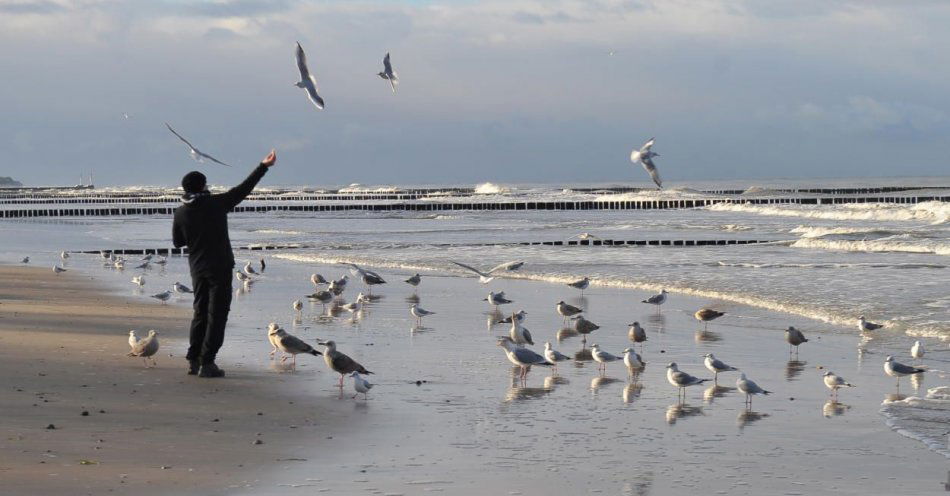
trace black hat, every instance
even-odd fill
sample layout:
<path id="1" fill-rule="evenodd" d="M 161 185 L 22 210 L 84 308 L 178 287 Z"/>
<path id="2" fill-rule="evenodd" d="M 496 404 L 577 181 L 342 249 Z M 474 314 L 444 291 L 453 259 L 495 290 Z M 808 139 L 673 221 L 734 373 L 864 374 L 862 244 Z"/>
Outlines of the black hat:
<path id="1" fill-rule="evenodd" d="M 197 193 L 204 190 L 206 185 L 206 176 L 202 173 L 198 171 L 193 171 L 186 174 L 182 179 L 181 185 L 185 193 Z"/>

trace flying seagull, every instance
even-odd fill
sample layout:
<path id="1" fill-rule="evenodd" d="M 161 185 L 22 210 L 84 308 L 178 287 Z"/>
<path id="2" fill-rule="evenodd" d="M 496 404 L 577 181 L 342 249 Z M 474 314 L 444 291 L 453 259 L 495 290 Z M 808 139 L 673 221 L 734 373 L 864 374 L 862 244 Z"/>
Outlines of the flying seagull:
<path id="1" fill-rule="evenodd" d="M 213 157 L 200 151 L 186 139 L 178 133 L 167 123 L 164 123 L 171 133 L 172 133 L 189 147 L 189 152 L 193 159 L 201 164 L 206 159 L 218 164 L 230 167 L 230 165 L 220 161 Z"/>
<path id="2" fill-rule="evenodd" d="M 392 91 L 394 94 L 396 91 L 396 86 L 399 82 L 397 73 L 393 71 L 390 60 L 390 55 L 388 51 L 383 60 L 384 67 L 384 71 L 378 73 L 379 76 L 384 79 L 389 81 L 391 85 Z"/>
<path id="3" fill-rule="evenodd" d="M 652 138 L 639 149 L 632 151 L 630 157 L 631 162 L 635 163 L 640 162 L 644 168 L 650 175 L 655 184 L 662 190 L 662 181 L 658 174 L 657 169 L 651 158 L 660 155 L 652 151 L 651 148 L 654 144 L 656 138 Z"/>
<path id="4" fill-rule="evenodd" d="M 308 68 L 305 54 L 299 42 L 297 42 L 296 49 L 296 60 L 298 69 L 300 73 L 300 81 L 294 84 L 295 86 L 306 90 L 308 97 L 313 104 L 320 110 L 324 109 L 324 100 L 319 96 L 317 88 L 316 80 L 310 72 Z"/>
<path id="5" fill-rule="evenodd" d="M 520 261 L 515 261 L 503 263 L 492 268 L 486 272 L 481 271 L 471 266 L 453 261 L 452 263 L 473 272 L 478 275 L 481 283 L 486 284 L 495 278 L 494 273 L 501 271 L 518 271 L 525 263 Z"/>

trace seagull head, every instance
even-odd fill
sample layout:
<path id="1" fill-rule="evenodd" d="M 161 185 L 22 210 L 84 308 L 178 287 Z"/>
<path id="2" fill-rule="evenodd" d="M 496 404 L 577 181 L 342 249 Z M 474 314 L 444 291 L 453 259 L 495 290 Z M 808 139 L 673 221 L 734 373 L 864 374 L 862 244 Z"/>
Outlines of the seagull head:
<path id="1" fill-rule="evenodd" d="M 268 324 L 268 333 L 271 334 L 275 333 L 279 328 L 278 324 L 274 323 L 276 322 L 272 322 Z"/>
<path id="2" fill-rule="evenodd" d="M 893 356 L 890 356 L 890 355 L 886 357 L 885 362 L 893 362 Z"/>
<path id="3" fill-rule="evenodd" d="M 336 347 L 335 342 L 332 340 L 324 341 L 322 342 L 318 340 L 317 343 L 326 347 L 328 351 L 334 351 Z"/>
<path id="4" fill-rule="evenodd" d="M 128 335 L 134 337 L 136 334 L 136 330 L 130 330 Z"/>
<path id="5" fill-rule="evenodd" d="M 496 344 L 501 347 L 503 347 L 507 349 L 514 344 L 513 340 L 510 337 L 504 336 L 503 337 L 499 337 Z"/>
<path id="6" fill-rule="evenodd" d="M 833 373 L 832 371 L 828 371 L 824 373 L 823 376 L 827 377 L 833 375 Z"/>
<path id="7" fill-rule="evenodd" d="M 674 362 L 670 362 L 667 366 L 666 368 L 676 371 L 678 370 L 678 367 L 676 363 Z"/>
<path id="8" fill-rule="evenodd" d="M 634 352 L 635 351 L 631 348 L 626 348 L 623 350 L 623 354 L 626 354 Z"/>
<path id="9" fill-rule="evenodd" d="M 712 353 L 708 353 L 703 355 L 704 358 L 714 359 L 714 355 Z"/>
<path id="10" fill-rule="evenodd" d="M 549 342 L 545 342 L 545 349 L 547 350 L 551 349 L 551 343 Z"/>
<path id="11" fill-rule="evenodd" d="M 744 373 L 740 373 L 740 380 L 746 380 L 746 374 Z"/>
<path id="12" fill-rule="evenodd" d="M 153 330 L 149 330 L 148 335 L 149 337 L 153 337 L 157 335 L 157 331 Z"/>

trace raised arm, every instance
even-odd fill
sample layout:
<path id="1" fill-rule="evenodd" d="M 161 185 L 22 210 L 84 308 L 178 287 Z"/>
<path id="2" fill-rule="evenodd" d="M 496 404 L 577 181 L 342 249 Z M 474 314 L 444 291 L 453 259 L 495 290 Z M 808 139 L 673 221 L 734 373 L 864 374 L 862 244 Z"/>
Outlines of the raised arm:
<path id="1" fill-rule="evenodd" d="M 267 171 L 269 167 L 273 166 L 276 160 L 276 153 L 273 149 L 269 154 L 242 183 L 220 195 L 224 202 L 227 209 L 232 209 L 247 197 Z"/>

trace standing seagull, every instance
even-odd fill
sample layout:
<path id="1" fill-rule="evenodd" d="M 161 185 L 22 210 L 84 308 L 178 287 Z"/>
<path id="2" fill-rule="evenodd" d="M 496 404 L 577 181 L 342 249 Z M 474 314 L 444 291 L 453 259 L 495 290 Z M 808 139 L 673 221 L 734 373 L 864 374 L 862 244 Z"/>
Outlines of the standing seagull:
<path id="1" fill-rule="evenodd" d="M 144 275 L 138 275 L 140 276 L 135 276 L 131 279 L 131 283 L 135 284 L 141 287 L 142 286 L 144 285 L 146 281 Z"/>
<path id="2" fill-rule="evenodd" d="M 281 351 L 292 356 L 293 360 L 292 368 L 296 370 L 296 354 L 310 354 L 314 356 L 318 356 L 322 354 L 304 341 L 294 336 L 289 334 L 284 329 L 278 328 L 269 332 L 269 339 L 272 334 L 271 342 Z M 288 356 L 284 356 L 280 361 L 285 361 Z"/>
<path id="3" fill-rule="evenodd" d="M 292 306 L 293 310 L 297 313 L 301 313 L 303 308 L 303 304 L 301 300 L 297 299 L 297 300 L 293 301 Z"/>
<path id="4" fill-rule="evenodd" d="M 831 371 L 827 371 L 824 375 L 823 381 L 827 388 L 832 389 L 833 398 L 834 402 L 837 402 L 838 389 L 842 387 L 854 387 L 853 385 L 845 380 L 841 377 L 836 375 Z"/>
<path id="5" fill-rule="evenodd" d="M 545 342 L 544 356 L 547 361 L 553 364 L 555 375 L 557 372 L 557 362 L 561 361 L 565 361 L 570 359 L 569 357 L 553 349 L 550 342 Z"/>
<path id="6" fill-rule="evenodd" d="M 153 357 L 159 349 L 159 342 L 156 330 L 150 330 L 146 337 L 138 341 L 132 346 L 130 333 L 130 343 L 132 349 L 127 356 L 134 357 L 141 357 L 145 363 L 146 367 L 149 367 L 148 359 L 151 359 L 152 365 L 153 368 L 157 364 Z"/>
<path id="7" fill-rule="evenodd" d="M 196 162 L 203 163 L 205 158 L 206 159 L 218 164 L 230 167 L 230 165 L 222 162 L 211 156 L 202 152 L 195 147 L 187 140 L 178 133 L 167 123 L 165 123 L 166 127 L 177 137 L 189 147 L 189 153 Z"/>
<path id="8" fill-rule="evenodd" d="M 429 315 L 435 314 L 436 313 L 424 309 L 416 304 L 412 304 L 410 307 L 410 314 L 417 319 L 419 325 L 421 326 L 422 322 L 422 318 Z"/>
<path id="9" fill-rule="evenodd" d="M 394 94 L 396 91 L 396 86 L 399 82 L 397 73 L 392 69 L 390 58 L 390 53 L 387 52 L 383 60 L 384 67 L 384 71 L 378 73 L 379 76 L 384 79 L 389 81 L 391 85 L 392 91 Z"/>
<path id="10" fill-rule="evenodd" d="M 309 100 L 320 110 L 324 109 L 324 100 L 320 97 L 318 93 L 316 81 L 313 75 L 309 71 L 305 54 L 299 42 L 296 43 L 296 61 L 301 80 L 295 84 L 295 86 L 306 90 Z"/>
<path id="11" fill-rule="evenodd" d="M 552 366 L 553 364 L 547 361 L 546 358 L 529 349 L 519 347 L 508 337 L 502 337 L 497 340 L 497 345 L 504 348 L 509 361 L 521 368 L 520 378 L 524 383 L 528 371 L 532 365 Z"/>
<path id="12" fill-rule="evenodd" d="M 716 319 L 726 314 L 712 309 L 706 308 L 702 308 L 695 313 L 694 316 L 696 319 L 704 323 L 704 332 L 708 327 L 708 322 Z"/>
<path id="13" fill-rule="evenodd" d="M 708 370 L 714 373 L 714 383 L 718 384 L 718 373 L 730 371 L 738 371 L 739 369 L 729 365 L 714 357 L 712 353 L 704 354 L 704 364 L 707 369 Z"/>
<path id="14" fill-rule="evenodd" d="M 410 285 L 414 287 L 418 287 L 418 286 L 421 282 L 421 278 L 420 274 L 416 273 L 416 274 L 403 281 Z"/>
<path id="15" fill-rule="evenodd" d="M 247 261 L 244 267 L 244 272 L 250 275 L 257 275 L 258 273 L 253 267 L 251 263 L 251 261 Z"/>
<path id="16" fill-rule="evenodd" d="M 623 359 L 630 375 L 633 375 L 644 368 L 646 363 L 641 359 L 643 358 L 631 348 L 627 348 L 623 350 Z"/>
<path id="17" fill-rule="evenodd" d="M 320 285 L 329 284 L 329 283 L 320 273 L 315 273 L 311 275 L 310 280 L 315 287 L 319 287 Z"/>
<path id="18" fill-rule="evenodd" d="M 655 184 L 662 190 L 662 182 L 660 178 L 656 167 L 651 158 L 659 155 L 651 150 L 656 138 L 652 138 L 639 149 L 632 151 L 630 157 L 631 162 L 635 163 L 640 162 L 644 168 L 650 175 Z"/>
<path id="19" fill-rule="evenodd" d="M 592 358 L 599 364 L 599 371 L 606 374 L 606 364 L 614 361 L 621 360 L 622 358 L 605 351 L 601 350 L 598 344 L 593 344 L 591 347 Z"/>
<path id="20" fill-rule="evenodd" d="M 67 269 L 63 268 L 58 265 L 54 265 L 53 269 L 54 273 L 58 274 L 67 271 Z"/>
<path id="21" fill-rule="evenodd" d="M 163 305 L 170 298 L 172 293 L 170 292 L 172 291 L 166 291 L 157 294 L 151 295 L 151 297 L 161 301 Z"/>
<path id="22" fill-rule="evenodd" d="M 685 388 L 689 386 L 701 384 L 702 383 L 708 381 L 708 379 L 701 379 L 679 370 L 677 364 L 674 362 L 670 362 L 667 367 L 667 378 L 669 383 L 678 388 L 678 397 L 682 396 L 685 401 Z"/>
<path id="23" fill-rule="evenodd" d="M 529 330 L 521 325 L 521 320 L 513 312 L 511 319 L 510 339 L 515 343 L 522 346 L 525 344 L 535 345 Z"/>
<path id="24" fill-rule="evenodd" d="M 490 292 L 486 298 L 481 301 L 487 301 L 493 306 L 498 306 L 504 304 L 508 304 L 513 303 L 513 300 L 508 300 L 505 296 L 504 291 L 498 293 Z"/>
<path id="25" fill-rule="evenodd" d="M 642 343 L 647 340 L 646 332 L 645 331 L 638 322 L 634 322 L 631 324 L 629 324 L 628 338 L 635 343 L 641 343 L 641 352 L 642 350 Z"/>
<path id="26" fill-rule="evenodd" d="M 772 392 L 763 389 L 754 382 L 746 377 L 745 373 L 741 373 L 739 378 L 736 383 L 738 390 L 746 395 L 746 403 L 748 408 L 751 409 L 752 403 L 752 396 L 759 394 L 767 395 Z"/>
<path id="27" fill-rule="evenodd" d="M 918 339 L 914 344 L 911 349 L 911 354 L 912 358 L 919 359 L 923 357 L 925 353 L 924 347 Z"/>
<path id="28" fill-rule="evenodd" d="M 568 319 L 583 312 L 583 310 L 579 308 L 572 305 L 566 303 L 562 300 L 556 304 L 556 310 L 558 314 L 564 317 L 564 322 L 567 322 Z"/>
<path id="29" fill-rule="evenodd" d="M 895 361 L 892 356 L 887 356 L 884 365 L 884 370 L 887 375 L 897 378 L 897 386 L 899 391 L 900 378 L 904 376 L 922 373 L 926 371 L 925 369 L 908 366 Z"/>
<path id="30" fill-rule="evenodd" d="M 578 333 L 584 335 L 582 340 L 586 341 L 586 336 L 592 332 L 600 328 L 600 326 L 586 319 L 582 316 L 578 316 L 573 319 L 575 321 L 574 326 L 574 330 Z"/>
<path id="31" fill-rule="evenodd" d="M 359 393 L 363 393 L 365 401 L 368 397 L 368 391 L 374 386 L 370 382 L 360 376 L 359 372 L 354 371 L 351 376 L 354 380 L 354 389 L 357 393 L 351 398 L 355 399 Z"/>
<path id="32" fill-rule="evenodd" d="M 866 320 L 864 316 L 859 317 L 859 328 L 862 332 L 867 331 L 871 331 L 879 329 L 883 327 L 883 325 L 870 322 Z"/>
<path id="33" fill-rule="evenodd" d="M 360 364 L 348 356 L 336 350 L 336 346 L 334 341 L 331 340 L 317 343 L 326 347 L 324 354 L 324 359 L 328 367 L 341 375 L 339 385 L 342 389 L 344 376 L 358 371 L 360 374 L 369 375 L 374 373 L 367 370 Z"/>
<path id="34" fill-rule="evenodd" d="M 797 354 L 799 345 L 809 341 L 803 334 L 803 333 L 792 326 L 788 326 L 790 327 L 785 331 L 785 340 L 789 343 L 790 347 L 789 349 L 791 354 L 793 345 Z"/>
<path id="35" fill-rule="evenodd" d="M 660 293 L 653 296 L 645 300 L 642 300 L 642 303 L 646 303 L 656 305 L 658 314 L 660 313 L 661 307 L 666 301 L 668 292 L 663 288 Z"/>
<path id="36" fill-rule="evenodd" d="M 177 293 L 182 294 L 194 293 L 192 289 L 176 281 L 173 286 L 173 290 Z"/>
<path id="37" fill-rule="evenodd" d="M 138 342 L 140 340 L 139 339 L 136 335 L 136 331 L 134 330 L 130 330 L 129 333 L 128 344 L 129 342 L 130 347 L 134 348 Z"/>
<path id="38" fill-rule="evenodd" d="M 587 276 L 582 279 L 566 284 L 569 286 L 581 290 L 582 296 L 584 291 L 589 287 L 590 280 Z"/>

